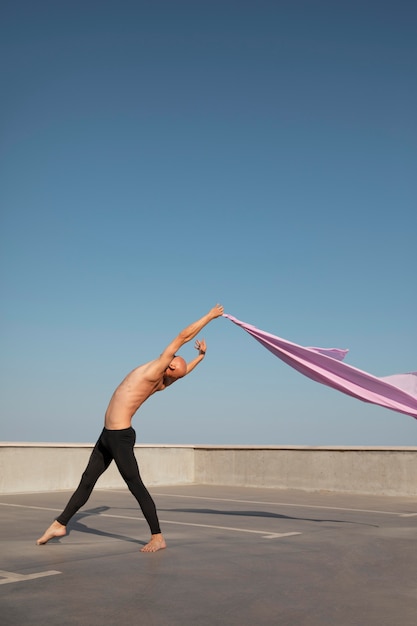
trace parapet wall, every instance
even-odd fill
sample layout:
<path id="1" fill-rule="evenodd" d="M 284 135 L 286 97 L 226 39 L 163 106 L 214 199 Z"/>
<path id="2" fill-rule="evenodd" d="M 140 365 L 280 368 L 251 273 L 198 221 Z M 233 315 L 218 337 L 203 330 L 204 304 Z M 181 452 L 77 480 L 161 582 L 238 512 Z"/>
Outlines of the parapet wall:
<path id="1" fill-rule="evenodd" d="M 36 444 L 0 443 L 0 493 L 11 493 L 51 491 L 74 489 L 78 484 L 93 449 L 93 444 Z M 192 446 L 135 446 L 135 452 L 140 468 L 142 478 L 147 485 L 172 484 L 185 484 L 194 482 L 194 450 Z M 108 469 L 98 480 L 96 487 L 104 489 L 121 488 L 124 483 L 113 462 Z"/>
<path id="2" fill-rule="evenodd" d="M 340 447 L 317 447 L 289 446 L 269 448 L 199 448 L 195 457 L 195 472 L 196 482 L 203 484 L 242 485 L 258 487 L 288 488 L 309 491 L 325 490 L 339 492 L 352 492 L 360 494 L 417 496 L 417 447 L 398 448 Z"/>
<path id="3" fill-rule="evenodd" d="M 207 484 L 298 489 L 308 491 L 322 490 L 376 495 L 417 496 L 417 447 L 371 447 L 245 446 L 139 445 L 134 447 L 143 479 L 146 485 Z M 72 490 L 77 486 L 92 449 L 92 444 L 58 444 L 0 443 L 0 494 L 66 490 Z M 99 480 L 96 487 L 101 489 L 122 488 L 124 484 L 113 463 Z"/>

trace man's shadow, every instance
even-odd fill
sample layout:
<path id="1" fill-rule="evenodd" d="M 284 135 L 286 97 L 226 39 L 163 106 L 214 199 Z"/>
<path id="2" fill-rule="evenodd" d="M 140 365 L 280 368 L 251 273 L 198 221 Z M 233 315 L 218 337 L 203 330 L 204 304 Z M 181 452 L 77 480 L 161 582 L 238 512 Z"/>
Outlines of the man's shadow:
<path id="1" fill-rule="evenodd" d="M 273 513 L 268 511 L 261 511 L 251 510 L 239 511 L 227 510 L 205 509 L 181 508 L 175 509 L 172 508 L 168 509 L 158 509 L 161 511 L 170 512 L 199 513 L 211 515 L 221 515 L 251 517 L 259 517 L 281 519 L 319 523 L 353 524 L 367 526 L 378 527 L 378 525 L 348 520 L 323 519 L 289 516 L 277 513 Z"/>
<path id="2" fill-rule="evenodd" d="M 67 531 L 66 536 L 70 535 L 72 531 L 75 531 L 98 536 L 121 540 L 127 542 L 137 544 L 142 546 L 146 545 L 147 541 L 141 541 L 122 535 L 108 532 L 92 528 L 83 524 L 80 520 L 93 516 L 99 515 L 111 509 L 113 507 L 106 506 L 102 506 L 91 509 L 85 510 L 74 515 L 74 516 L 67 526 Z M 60 543 L 61 538 L 57 537 L 49 542 Z"/>

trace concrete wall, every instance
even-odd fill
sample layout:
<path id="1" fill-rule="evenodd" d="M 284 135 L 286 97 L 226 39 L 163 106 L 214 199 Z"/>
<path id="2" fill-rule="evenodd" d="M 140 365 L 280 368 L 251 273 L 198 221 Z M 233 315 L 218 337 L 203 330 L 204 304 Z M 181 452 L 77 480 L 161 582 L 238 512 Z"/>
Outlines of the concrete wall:
<path id="1" fill-rule="evenodd" d="M 92 444 L 8 444 L 0 443 L 0 493 L 11 493 L 34 492 L 74 489 L 78 484 L 93 448 Z M 147 486 L 163 484 L 185 484 L 194 482 L 194 450 L 192 446 L 135 446 L 135 452 L 140 468 L 142 478 Z M 96 488 L 108 489 L 126 487 L 114 463 L 106 471 L 98 480 Z"/>
<path id="2" fill-rule="evenodd" d="M 417 496 L 417 448 L 313 447 L 290 446 L 290 447 L 258 448 L 200 448 L 195 458 L 195 481 L 202 484 L 242 485 L 258 487 L 291 488 L 310 491 L 323 490 L 368 494 Z"/>
<path id="3" fill-rule="evenodd" d="M 185 484 L 209 484 L 300 489 L 308 491 L 323 490 L 381 495 L 417 496 L 417 447 L 374 448 L 364 447 L 252 446 L 199 446 L 141 445 L 134 447 L 143 480 L 147 486 Z M 77 486 L 92 449 L 91 444 L 40 444 L 0 443 L 0 494 L 73 489 Z M 109 469 L 98 481 L 97 488 L 122 488 L 124 484 L 113 463 Z"/>

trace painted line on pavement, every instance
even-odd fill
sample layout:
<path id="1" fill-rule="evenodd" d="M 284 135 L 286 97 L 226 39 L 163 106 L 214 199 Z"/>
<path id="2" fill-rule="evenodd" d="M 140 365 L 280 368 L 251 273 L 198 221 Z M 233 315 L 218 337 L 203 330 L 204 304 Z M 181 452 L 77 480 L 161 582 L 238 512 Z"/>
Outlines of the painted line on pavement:
<path id="1" fill-rule="evenodd" d="M 196 523 L 165 520 L 160 519 L 160 523 L 167 524 L 185 526 L 197 527 L 222 530 L 237 532 L 244 532 L 248 533 L 259 534 L 268 539 L 284 537 L 303 534 L 299 532 L 275 533 L 270 531 L 246 529 L 242 528 Z M 121 519 L 126 519 L 138 521 L 144 521 L 146 520 L 131 516 L 126 516 L 103 513 L 98 515 L 101 517 L 105 517 Z"/>
<path id="2" fill-rule="evenodd" d="M 21 582 L 38 578 L 54 575 L 61 574 L 62 572 L 52 570 L 30 574 L 18 574 L 18 573 L 0 570 L 0 585 L 12 583 L 17 582 Z"/>
<path id="3" fill-rule="evenodd" d="M 218 498 L 203 496 L 197 496 L 181 494 L 171 494 L 152 492 L 152 496 L 157 496 L 181 498 L 212 501 L 216 502 L 239 503 L 258 505 L 280 506 L 300 508 L 328 510 L 368 513 L 387 515 L 391 515 L 401 517 L 410 517 L 417 516 L 417 512 L 407 513 L 393 512 L 395 511 L 374 510 L 354 508 L 341 507 L 317 505 L 301 504 L 284 502 L 262 501 L 244 500 L 238 499 Z M 0 505 L 50 511 L 55 512 L 61 512 L 62 509 L 51 508 L 36 506 L 7 503 L 0 502 Z M 106 489 L 105 491 L 116 493 L 127 493 L 122 490 L 116 489 Z"/>
<path id="4" fill-rule="evenodd" d="M 271 539 L 303 534 L 299 532 L 276 533 L 269 531 L 248 529 L 224 526 L 175 521 L 169 520 L 162 520 L 161 518 L 160 523 L 167 524 L 207 528 L 238 532 L 244 532 L 248 533 L 259 534 L 266 538 Z M 145 522 L 145 519 L 132 516 L 126 516 L 103 513 L 86 513 L 86 515 L 96 516 L 111 518 L 133 520 L 141 522 Z M 35 509 L 39 510 L 56 511 L 61 509 L 54 509 L 36 506 L 7 503 L 0 503 L 0 505 L 14 507 Z"/>

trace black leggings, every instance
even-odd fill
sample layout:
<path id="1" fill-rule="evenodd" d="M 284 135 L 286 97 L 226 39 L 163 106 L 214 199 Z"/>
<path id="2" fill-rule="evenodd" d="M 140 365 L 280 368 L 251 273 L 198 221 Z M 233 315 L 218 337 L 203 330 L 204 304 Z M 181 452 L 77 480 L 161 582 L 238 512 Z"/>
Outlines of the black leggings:
<path id="1" fill-rule="evenodd" d="M 114 460 L 121 475 L 132 493 L 138 502 L 145 518 L 149 525 L 152 534 L 157 534 L 161 532 L 154 502 L 152 498 L 141 479 L 138 466 L 133 450 L 136 438 L 136 434 L 133 427 L 120 430 L 109 430 L 104 428 L 95 446 L 78 487 L 70 499 L 66 507 L 60 516 L 56 518 L 58 522 L 66 526 L 71 518 L 87 501 L 98 479 L 109 466 L 112 460 Z"/>

